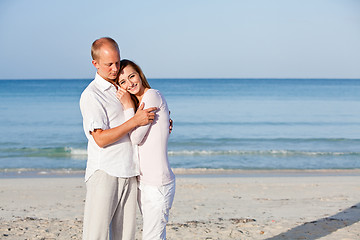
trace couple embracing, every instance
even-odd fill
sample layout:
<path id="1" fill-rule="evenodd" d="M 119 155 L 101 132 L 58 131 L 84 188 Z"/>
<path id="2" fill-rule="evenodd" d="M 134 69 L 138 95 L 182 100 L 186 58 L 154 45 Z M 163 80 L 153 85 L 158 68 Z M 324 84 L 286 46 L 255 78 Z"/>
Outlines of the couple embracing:
<path id="1" fill-rule="evenodd" d="M 143 218 L 143 239 L 166 239 L 166 227 L 175 192 L 175 177 L 169 165 L 167 154 L 167 146 L 169 134 L 171 127 L 168 106 L 162 94 L 157 90 L 151 88 L 140 67 L 130 60 L 120 60 L 120 52 L 117 44 L 112 38 L 100 38 L 93 42 L 91 50 L 92 62 L 97 70 L 95 78 L 82 93 L 80 100 L 80 107 L 83 118 L 83 126 L 88 142 L 88 157 L 85 176 L 87 193 L 85 203 L 83 235 L 84 240 L 99 239 L 135 239 L 136 219 L 136 206 L 138 205 Z"/>

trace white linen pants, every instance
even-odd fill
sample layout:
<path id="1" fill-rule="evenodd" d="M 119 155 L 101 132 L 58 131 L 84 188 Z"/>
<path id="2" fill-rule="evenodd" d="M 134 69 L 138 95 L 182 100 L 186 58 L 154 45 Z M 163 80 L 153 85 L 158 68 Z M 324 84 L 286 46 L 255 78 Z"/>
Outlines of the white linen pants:
<path id="1" fill-rule="evenodd" d="M 138 201 L 139 207 L 143 217 L 143 229 L 142 240 L 153 240 L 157 239 L 166 240 L 166 225 L 168 222 L 169 214 L 169 210 L 171 209 L 174 198 L 175 192 L 175 181 L 171 183 L 163 186 L 154 186 L 145 184 L 140 182 L 138 192 Z"/>
<path id="2" fill-rule="evenodd" d="M 110 238 L 113 240 L 131 240 L 135 239 L 136 215 L 137 183 L 136 177 L 126 178 L 120 178 L 109 175 L 103 171 L 99 170 L 92 175 L 86 183 L 87 190 L 84 215 L 83 232 L 83 240 L 106 240 Z"/>

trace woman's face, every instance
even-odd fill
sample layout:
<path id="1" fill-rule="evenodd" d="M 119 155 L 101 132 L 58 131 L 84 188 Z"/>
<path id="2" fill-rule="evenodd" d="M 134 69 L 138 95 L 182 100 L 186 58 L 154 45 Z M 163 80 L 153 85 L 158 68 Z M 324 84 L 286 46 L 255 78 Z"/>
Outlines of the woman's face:
<path id="1" fill-rule="evenodd" d="M 134 95 L 136 95 L 140 92 L 142 92 L 144 88 L 142 84 L 142 81 L 139 74 L 138 73 L 131 65 L 127 66 L 120 72 L 119 79 L 119 86 L 124 89 L 128 91 L 130 93 Z"/>

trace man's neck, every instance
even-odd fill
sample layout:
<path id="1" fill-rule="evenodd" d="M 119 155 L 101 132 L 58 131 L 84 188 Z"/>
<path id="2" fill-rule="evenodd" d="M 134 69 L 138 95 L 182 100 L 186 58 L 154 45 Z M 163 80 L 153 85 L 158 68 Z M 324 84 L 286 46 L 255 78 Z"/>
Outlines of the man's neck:
<path id="1" fill-rule="evenodd" d="M 97 73 L 100 77 L 107 81 L 116 87 L 116 89 L 118 89 L 118 85 L 116 84 L 116 80 L 112 80 L 104 77 L 102 76 L 98 73 Z"/>

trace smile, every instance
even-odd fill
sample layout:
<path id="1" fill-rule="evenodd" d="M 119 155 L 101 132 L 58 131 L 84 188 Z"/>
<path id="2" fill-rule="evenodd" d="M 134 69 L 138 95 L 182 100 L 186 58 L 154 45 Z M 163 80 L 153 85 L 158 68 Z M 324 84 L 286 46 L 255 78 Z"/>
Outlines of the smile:
<path id="1" fill-rule="evenodd" d="M 137 87 L 138 84 L 134 84 L 133 86 L 128 88 L 129 91 L 132 90 Z"/>

